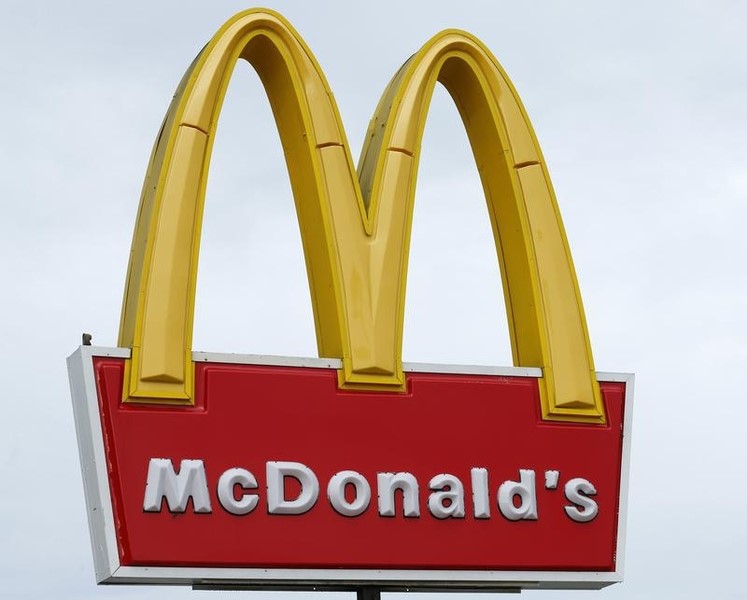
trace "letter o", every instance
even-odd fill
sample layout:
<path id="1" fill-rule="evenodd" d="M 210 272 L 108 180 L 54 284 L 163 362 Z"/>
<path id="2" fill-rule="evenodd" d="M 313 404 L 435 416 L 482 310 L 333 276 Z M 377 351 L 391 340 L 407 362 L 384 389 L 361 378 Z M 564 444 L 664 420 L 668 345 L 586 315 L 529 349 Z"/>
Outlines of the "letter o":
<path id="1" fill-rule="evenodd" d="M 330 479 L 327 490 L 329 502 L 332 506 L 339 514 L 352 517 L 357 516 L 364 512 L 369 506 L 371 498 L 371 489 L 369 484 L 363 475 L 355 471 L 346 470 L 337 473 Z M 355 498 L 352 502 L 348 502 L 345 495 L 346 486 L 350 484 L 354 486 L 355 490 Z"/>

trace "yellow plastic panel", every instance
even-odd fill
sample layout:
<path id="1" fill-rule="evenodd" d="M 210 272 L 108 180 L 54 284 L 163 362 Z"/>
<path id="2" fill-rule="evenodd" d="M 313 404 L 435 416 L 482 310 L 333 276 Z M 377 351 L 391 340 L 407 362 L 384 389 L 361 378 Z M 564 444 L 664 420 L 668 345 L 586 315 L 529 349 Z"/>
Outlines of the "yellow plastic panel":
<path id="1" fill-rule="evenodd" d="M 144 187 L 134 240 L 122 318 L 120 344 L 133 347 L 126 395 L 131 401 L 190 402 L 192 385 L 191 338 L 202 209 L 211 150 L 219 113 L 234 64 L 241 57 L 253 64 L 267 92 L 286 157 L 306 259 L 320 356 L 342 358 L 341 386 L 394 391 L 404 389 L 401 354 L 407 268 L 419 153 L 428 109 L 436 81 L 446 86 L 463 118 L 483 184 L 500 262 L 515 365 L 543 367 L 541 390 L 544 418 L 596 422 L 604 420 L 580 296 L 562 224 L 536 139 L 518 97 L 495 58 L 473 36 L 452 29 L 434 37 L 398 71 L 383 94 L 370 125 L 356 175 L 334 98 L 311 52 L 288 23 L 272 11 L 257 10 L 240 13 L 222 27 L 185 74 L 157 140 Z"/>

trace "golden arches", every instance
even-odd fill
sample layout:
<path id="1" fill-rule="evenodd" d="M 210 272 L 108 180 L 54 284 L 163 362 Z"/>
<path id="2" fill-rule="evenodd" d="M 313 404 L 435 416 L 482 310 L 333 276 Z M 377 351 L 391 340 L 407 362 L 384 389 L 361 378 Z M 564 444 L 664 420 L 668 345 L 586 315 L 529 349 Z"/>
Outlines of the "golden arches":
<path id="1" fill-rule="evenodd" d="M 133 245 L 120 329 L 120 345 L 133 347 L 128 394 L 132 398 L 191 401 L 191 338 L 201 219 L 212 143 L 222 102 L 234 65 L 240 56 L 250 61 L 261 76 L 275 113 L 290 172 L 295 198 L 310 194 L 297 203 L 310 276 L 320 354 L 340 356 L 339 336 L 333 326 L 341 320 L 333 313 L 338 303 L 331 297 L 318 298 L 318 293 L 330 295 L 338 288 L 324 241 L 331 236 L 324 228 L 330 224 L 322 187 L 318 183 L 318 148 L 343 145 L 344 135 L 329 89 L 314 59 L 297 34 L 276 14 L 250 10 L 231 19 L 218 32 L 187 71 L 169 109 L 146 176 Z M 309 250 L 308 244 L 315 244 L 316 251 Z"/>
<path id="2" fill-rule="evenodd" d="M 124 395 L 138 401 L 190 403 L 192 393 L 191 338 L 202 209 L 215 125 L 230 76 L 238 57 L 253 64 L 267 91 L 284 148 L 301 229 L 315 317 L 319 355 L 342 358 L 341 386 L 401 390 L 405 383 L 401 362 L 405 287 L 417 167 L 426 114 L 436 80 L 443 82 L 460 110 L 481 175 L 501 265 L 515 365 L 543 367 L 540 385 L 544 418 L 599 422 L 604 418 L 580 296 L 560 216 L 534 133 L 517 95 L 496 60 L 476 39 L 460 31 L 446 31 L 434 37 L 398 71 L 382 97 L 371 124 L 356 175 L 336 105 L 319 66 L 297 33 L 279 15 L 265 10 L 243 12 L 225 23 L 188 70 L 169 109 L 148 169 L 137 223 L 124 302 L 119 344 L 133 348 Z"/>

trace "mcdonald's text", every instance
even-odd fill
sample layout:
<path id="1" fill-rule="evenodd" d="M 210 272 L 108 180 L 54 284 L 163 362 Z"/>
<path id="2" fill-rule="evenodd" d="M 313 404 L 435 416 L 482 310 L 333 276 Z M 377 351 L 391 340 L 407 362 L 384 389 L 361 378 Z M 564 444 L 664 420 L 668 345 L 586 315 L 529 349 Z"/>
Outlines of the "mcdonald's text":
<path id="1" fill-rule="evenodd" d="M 191 501 L 193 513 L 212 513 L 213 506 L 204 460 L 183 459 L 177 472 L 171 459 L 153 457 L 149 462 L 143 505 L 144 512 L 160 513 L 165 503 L 170 513 L 185 513 Z M 488 468 L 472 467 L 470 471 L 471 503 L 465 500 L 465 486 L 462 478 L 452 474 L 440 473 L 430 478 L 427 485 L 429 493 L 426 505 L 431 516 L 440 519 L 462 519 L 468 516 L 467 505 L 474 519 L 488 519 L 492 517 L 491 496 Z M 271 515 L 299 515 L 309 512 L 317 506 L 320 494 L 319 478 L 311 468 L 299 462 L 269 461 L 265 465 L 267 513 Z M 421 493 L 419 479 L 409 471 L 395 472 L 378 472 L 376 476 L 378 515 L 382 517 L 402 517 L 416 518 L 421 516 Z M 499 514 L 510 521 L 539 520 L 535 470 L 519 468 L 519 480 L 503 480 L 494 495 Z M 335 472 L 326 485 L 326 494 L 330 508 L 343 517 L 358 517 L 368 510 L 372 501 L 371 485 L 365 476 L 353 469 Z M 239 516 L 247 515 L 257 509 L 260 500 L 258 480 L 252 472 L 240 467 L 233 467 L 221 472 L 214 487 L 219 505 L 228 513 Z M 569 503 L 563 507 L 566 515 L 575 522 L 584 523 L 592 521 L 600 510 L 593 497 L 598 491 L 588 479 L 576 477 L 568 480 L 562 487 L 564 496 Z M 549 490 L 558 490 L 560 472 L 547 469 L 544 473 L 544 487 Z M 397 492 L 401 492 L 401 512 L 397 508 Z"/>

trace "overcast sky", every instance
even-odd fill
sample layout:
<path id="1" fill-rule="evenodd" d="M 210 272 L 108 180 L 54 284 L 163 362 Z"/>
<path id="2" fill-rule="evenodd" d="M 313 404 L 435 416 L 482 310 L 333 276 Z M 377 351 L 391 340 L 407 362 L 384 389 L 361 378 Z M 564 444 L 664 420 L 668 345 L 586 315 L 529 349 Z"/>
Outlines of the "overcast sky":
<path id="1" fill-rule="evenodd" d="M 317 57 L 336 96 L 355 158 L 379 95 L 399 65 L 437 31 L 454 26 L 474 33 L 490 47 L 514 82 L 538 135 L 561 207 L 583 295 L 597 369 L 636 373 L 636 389 L 625 583 L 594 593 L 527 592 L 529 598 L 742 598 L 747 518 L 747 401 L 744 376 L 747 359 L 747 242 L 743 235 L 747 212 L 747 4 L 736 2 L 377 2 L 271 2 L 294 24 Z M 168 599 L 221 597 L 221 593 L 176 589 L 95 587 L 65 359 L 88 331 L 97 345 L 114 346 L 132 230 L 149 153 L 176 84 L 195 55 L 227 17 L 250 6 L 236 1 L 42 2 L 3 0 L 0 24 L 0 110 L 4 117 L 0 146 L 0 282 L 3 414 L 0 424 L 0 582 L 3 598 L 107 598 Z M 219 127 L 208 191 L 200 270 L 194 349 L 207 351 L 315 355 L 314 330 L 299 238 L 279 139 L 258 79 L 246 64 L 234 76 Z M 477 175 L 457 112 L 443 90 L 437 90 L 428 124 L 418 184 L 407 303 L 404 358 L 411 361 L 509 365 L 510 351 L 499 279 L 485 206 Z"/>

